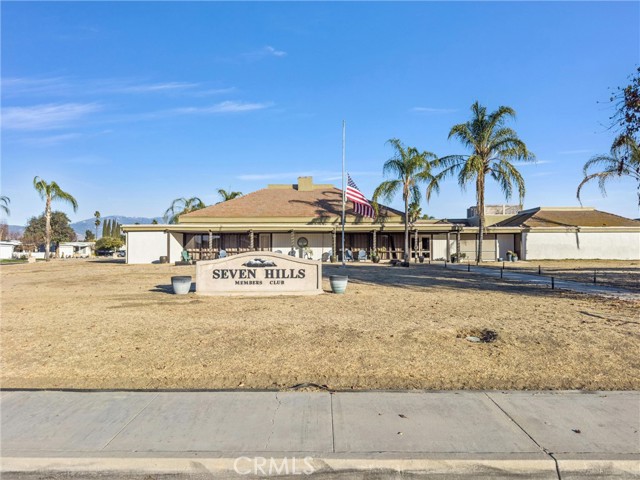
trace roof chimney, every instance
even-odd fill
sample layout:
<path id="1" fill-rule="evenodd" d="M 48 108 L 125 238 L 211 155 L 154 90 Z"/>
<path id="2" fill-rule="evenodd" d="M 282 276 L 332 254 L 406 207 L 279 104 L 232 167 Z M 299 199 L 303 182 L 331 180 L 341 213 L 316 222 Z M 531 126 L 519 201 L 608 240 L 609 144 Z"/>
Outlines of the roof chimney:
<path id="1" fill-rule="evenodd" d="M 298 177 L 298 191 L 310 191 L 314 189 L 313 181 L 313 177 L 311 176 L 307 176 L 303 177 Z"/>

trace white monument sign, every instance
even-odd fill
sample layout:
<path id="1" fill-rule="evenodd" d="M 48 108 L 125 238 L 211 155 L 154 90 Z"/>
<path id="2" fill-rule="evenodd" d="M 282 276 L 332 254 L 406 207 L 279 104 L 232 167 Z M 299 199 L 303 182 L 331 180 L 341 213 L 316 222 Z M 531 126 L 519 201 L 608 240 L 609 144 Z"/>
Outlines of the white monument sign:
<path id="1" fill-rule="evenodd" d="M 322 286 L 322 265 L 320 261 L 308 260 L 271 252 L 255 251 L 210 261 L 199 261 L 196 265 L 196 293 L 206 295 L 306 295 L 323 293 Z"/>

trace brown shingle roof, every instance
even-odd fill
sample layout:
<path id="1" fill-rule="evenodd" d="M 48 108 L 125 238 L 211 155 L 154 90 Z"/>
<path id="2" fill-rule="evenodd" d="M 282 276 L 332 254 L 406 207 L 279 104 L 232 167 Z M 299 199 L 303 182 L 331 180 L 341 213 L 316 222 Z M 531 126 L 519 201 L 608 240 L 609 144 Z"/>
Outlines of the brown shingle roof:
<path id="1" fill-rule="evenodd" d="M 180 216 L 180 223 L 188 222 L 190 218 L 279 218 L 283 217 L 292 218 L 333 218 L 341 216 L 342 204 L 342 195 L 341 190 L 334 187 L 325 187 L 302 191 L 290 186 L 286 188 L 265 188 L 231 200 L 217 204 Z M 381 206 L 382 210 L 388 212 L 388 217 L 396 217 L 402 214 L 398 211 Z M 353 211 L 353 203 L 348 201 L 346 207 L 346 214 L 355 215 Z"/>
<path id="2" fill-rule="evenodd" d="M 526 211 L 508 219 L 502 221 L 493 226 L 500 227 L 526 227 L 535 228 L 564 227 L 640 227 L 640 222 L 613 214 L 588 208 L 565 209 L 540 208 L 532 210 Z"/>

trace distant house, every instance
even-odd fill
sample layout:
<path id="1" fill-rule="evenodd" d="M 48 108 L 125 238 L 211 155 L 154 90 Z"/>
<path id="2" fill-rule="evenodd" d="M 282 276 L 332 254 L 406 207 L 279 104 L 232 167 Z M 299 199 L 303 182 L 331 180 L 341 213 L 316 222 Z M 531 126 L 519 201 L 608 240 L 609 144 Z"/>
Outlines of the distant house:
<path id="1" fill-rule="evenodd" d="M 128 263 L 153 263 L 166 256 L 170 262 L 179 260 L 184 248 L 194 260 L 217 258 L 223 250 L 229 255 L 251 251 L 267 250 L 320 260 L 339 252 L 341 240 L 342 191 L 332 185 L 314 184 L 311 177 L 300 177 L 297 184 L 272 185 L 244 196 L 179 216 L 177 224 L 161 225 L 123 225 L 126 238 Z M 514 252 L 523 260 L 550 258 L 597 258 L 640 259 L 640 222 L 588 208 L 540 208 L 523 211 L 520 205 L 487 205 L 485 209 L 486 225 L 483 235 L 483 260 L 492 261 L 507 257 L 508 250 Z M 450 259 L 456 253 L 464 254 L 468 260 L 474 260 L 479 236 L 477 207 L 468 210 L 466 219 L 419 220 L 410 225 L 410 257 L 438 260 Z M 403 213 L 383 205 L 376 220 L 355 215 L 353 202 L 346 201 L 345 246 L 354 253 L 363 250 L 368 254 L 376 250 L 383 260 L 402 259 L 404 252 L 404 234 Z"/>
<path id="2" fill-rule="evenodd" d="M 94 245 L 94 242 L 65 242 L 59 244 L 59 256 L 62 258 L 67 258 L 76 257 L 85 258 L 91 256 Z"/>
<path id="3" fill-rule="evenodd" d="M 0 259 L 9 259 L 13 258 L 14 251 L 17 246 L 21 245 L 21 242 L 16 240 L 4 240 L 0 242 Z"/>

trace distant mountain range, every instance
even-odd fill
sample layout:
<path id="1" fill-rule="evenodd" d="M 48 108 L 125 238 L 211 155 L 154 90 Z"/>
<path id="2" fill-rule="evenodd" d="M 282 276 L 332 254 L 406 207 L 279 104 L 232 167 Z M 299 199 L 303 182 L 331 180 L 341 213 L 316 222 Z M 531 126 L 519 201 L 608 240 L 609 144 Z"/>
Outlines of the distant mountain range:
<path id="1" fill-rule="evenodd" d="M 102 222 L 98 228 L 98 236 L 100 238 L 105 219 L 116 220 L 120 225 L 133 224 L 151 224 L 154 218 L 141 217 L 132 217 L 113 215 L 111 216 L 101 217 L 101 222 Z M 80 237 L 84 238 L 85 230 L 89 230 L 95 233 L 95 218 L 92 218 L 69 224 Z M 155 218 L 159 223 L 163 223 L 163 220 L 160 216 Z"/>
<path id="2" fill-rule="evenodd" d="M 131 217 L 115 215 L 110 215 L 112 216 L 101 217 L 101 223 L 98 229 L 99 236 L 101 236 L 102 228 L 106 219 L 115 220 L 122 225 L 131 224 L 151 224 L 155 218 L 159 223 L 163 223 L 165 221 L 160 217 L 151 218 L 143 217 Z M 69 224 L 77 234 L 79 240 L 85 239 L 83 238 L 87 229 L 95 233 L 95 218 L 91 218 Z M 8 225 L 9 232 L 22 234 L 25 230 L 25 226 L 12 225 Z"/>
<path id="3" fill-rule="evenodd" d="M 10 234 L 15 233 L 22 235 L 25 229 L 25 227 L 24 226 L 12 225 L 8 225 L 8 229 Z"/>

